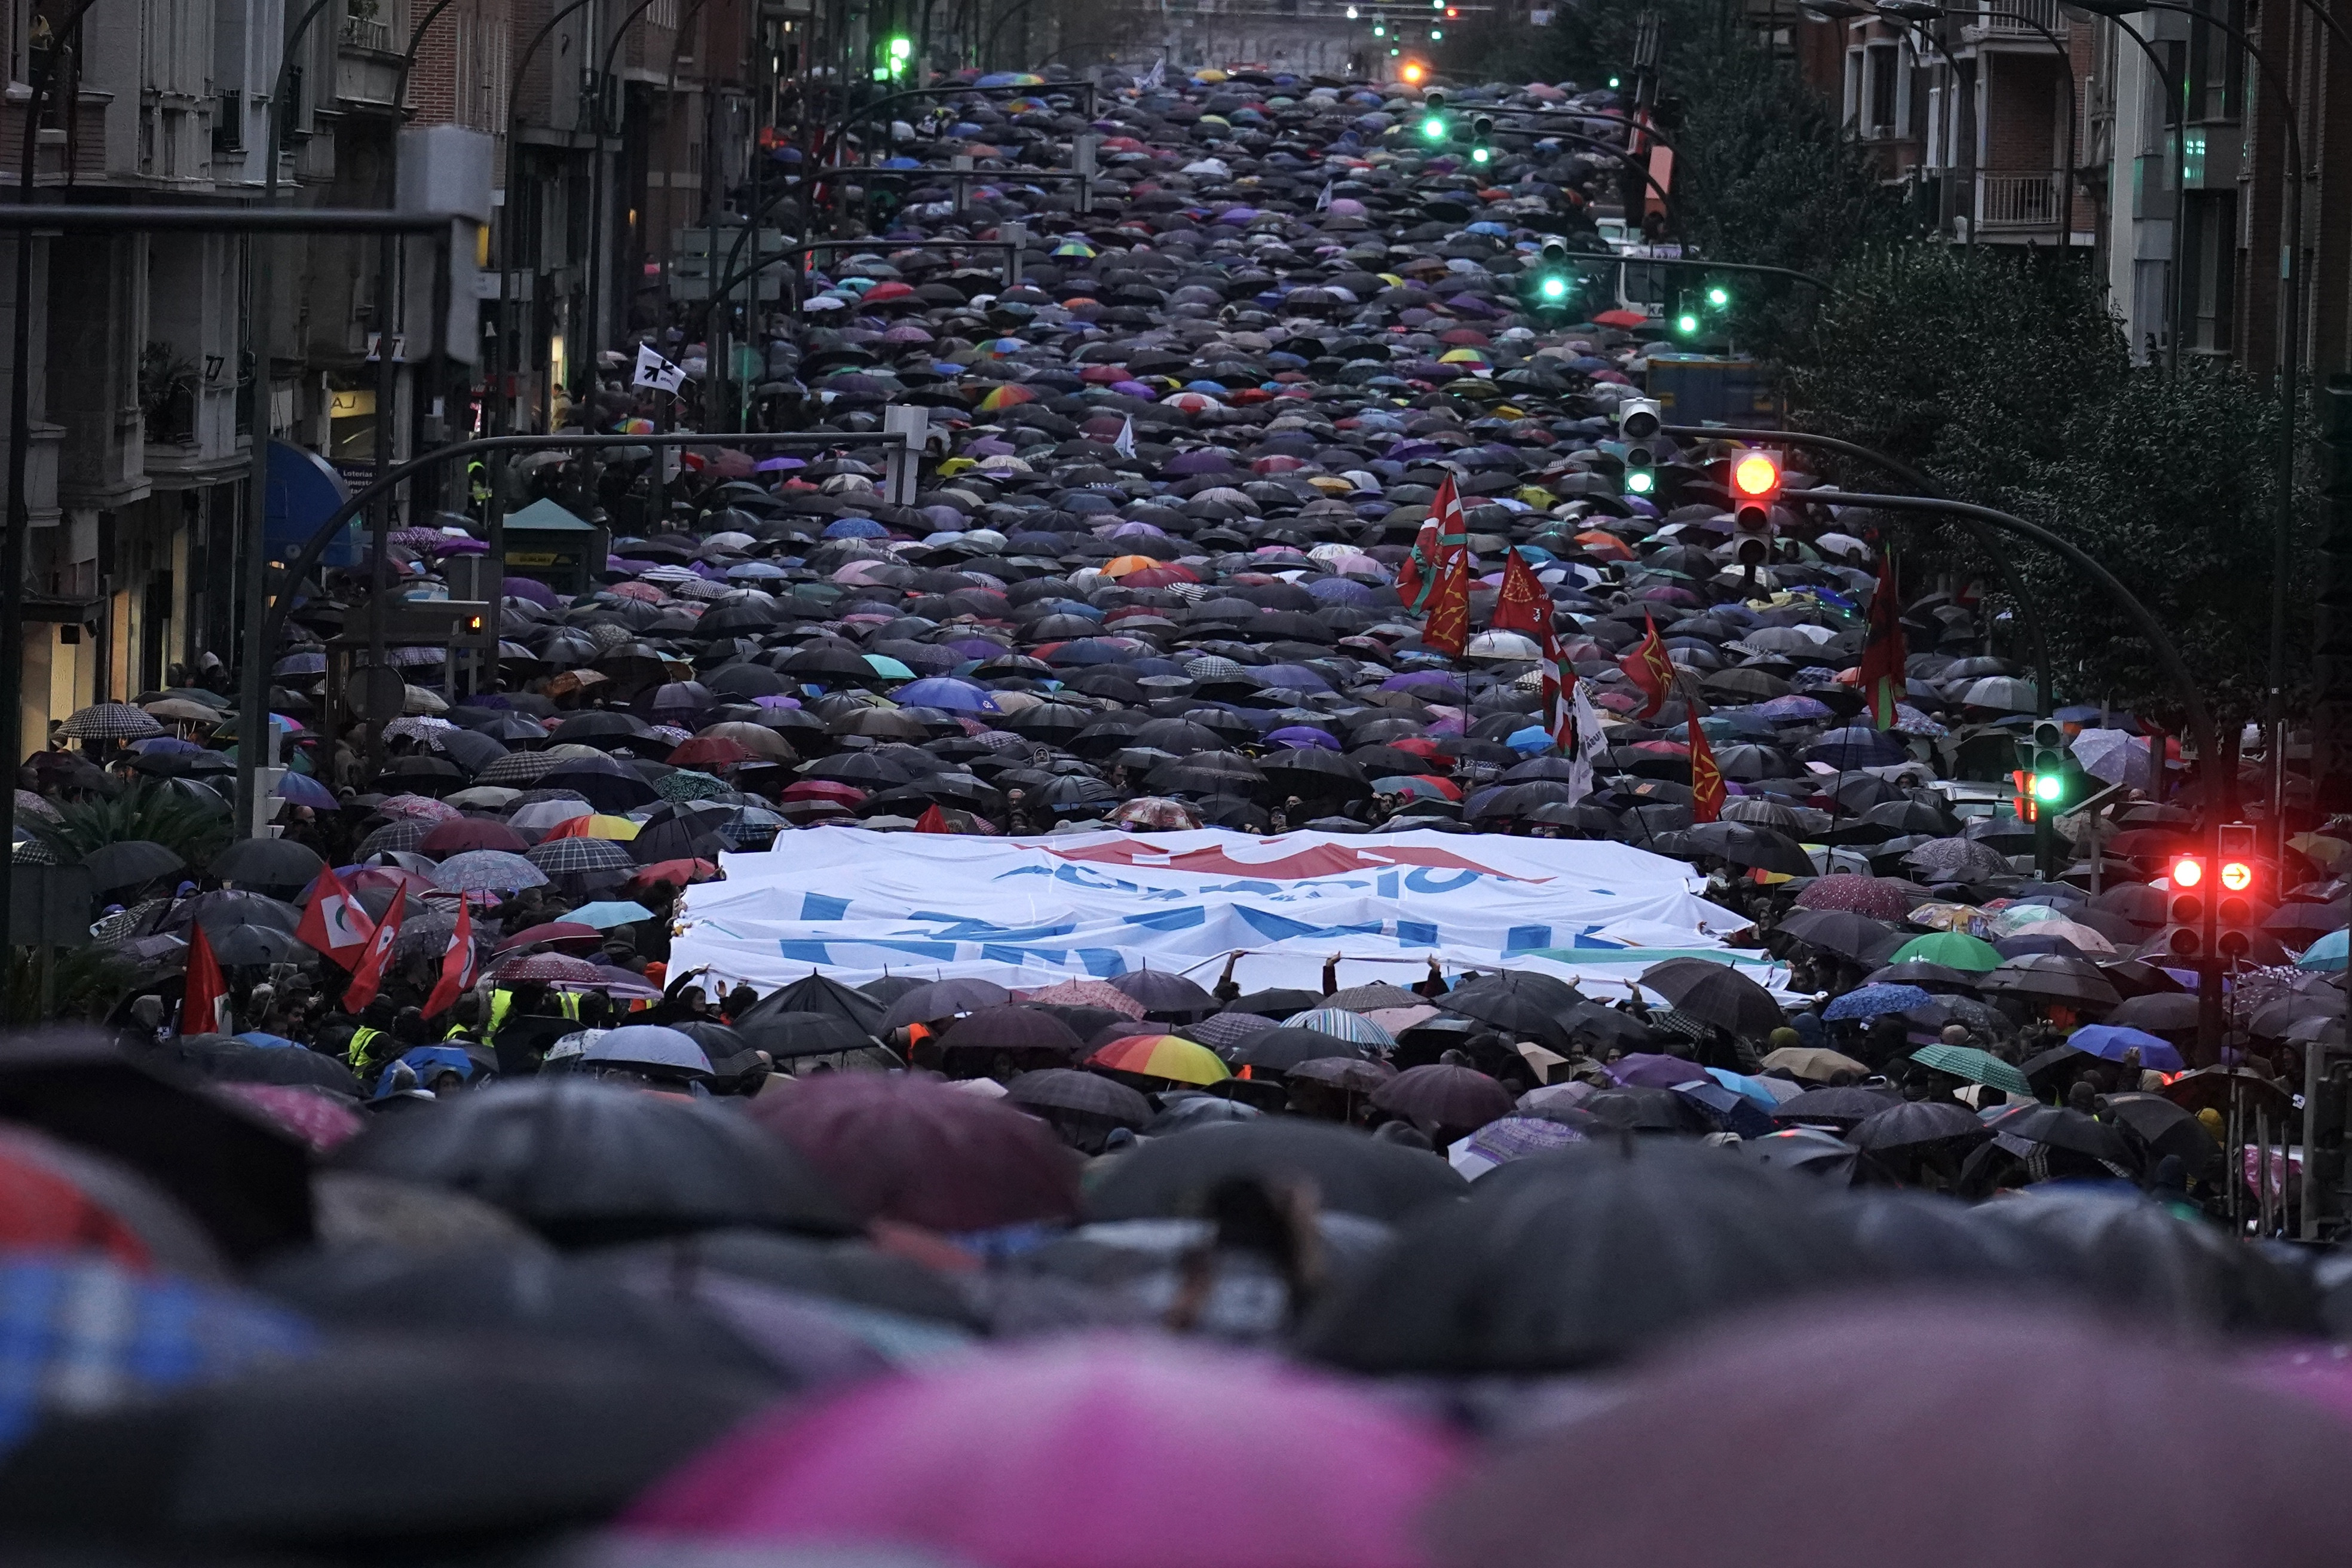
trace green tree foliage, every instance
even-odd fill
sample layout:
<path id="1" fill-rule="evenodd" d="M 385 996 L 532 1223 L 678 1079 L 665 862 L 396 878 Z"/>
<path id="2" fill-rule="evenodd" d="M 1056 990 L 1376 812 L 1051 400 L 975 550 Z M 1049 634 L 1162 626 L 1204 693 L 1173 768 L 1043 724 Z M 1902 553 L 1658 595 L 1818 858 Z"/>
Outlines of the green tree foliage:
<path id="1" fill-rule="evenodd" d="M 135 840 L 152 841 L 174 850 L 193 868 L 201 868 L 229 841 L 231 820 L 221 812 L 163 784 L 139 781 L 113 798 L 94 798 L 61 805 L 57 822 L 28 816 L 26 826 L 63 862 L 71 863 L 107 844 Z"/>

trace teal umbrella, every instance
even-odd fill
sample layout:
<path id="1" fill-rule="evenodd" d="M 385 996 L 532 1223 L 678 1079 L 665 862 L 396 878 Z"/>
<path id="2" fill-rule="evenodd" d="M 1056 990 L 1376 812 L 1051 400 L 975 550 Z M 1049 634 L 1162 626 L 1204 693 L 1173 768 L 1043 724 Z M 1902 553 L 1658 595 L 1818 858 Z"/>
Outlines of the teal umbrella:
<path id="1" fill-rule="evenodd" d="M 634 901 L 623 900 L 601 900 L 583 905 L 561 917 L 564 921 L 590 926 L 601 931 L 655 919 L 653 911 Z"/>

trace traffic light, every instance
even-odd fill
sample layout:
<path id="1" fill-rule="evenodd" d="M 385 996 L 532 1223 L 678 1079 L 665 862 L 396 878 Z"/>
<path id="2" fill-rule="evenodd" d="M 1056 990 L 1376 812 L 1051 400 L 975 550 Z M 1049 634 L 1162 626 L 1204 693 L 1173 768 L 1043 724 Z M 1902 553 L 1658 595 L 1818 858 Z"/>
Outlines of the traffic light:
<path id="1" fill-rule="evenodd" d="M 2067 770 L 2070 758 L 2063 726 L 2056 721 L 2044 719 L 2034 723 L 2021 747 L 2030 782 L 2030 790 L 2036 805 L 2056 811 L 2063 809 L 2069 791 Z"/>
<path id="2" fill-rule="evenodd" d="M 1535 265 L 1528 272 L 1530 302 L 1538 310 L 1564 308 L 1577 292 L 1577 282 L 1570 264 L 1566 244 L 1555 236 L 1543 240 Z"/>
<path id="3" fill-rule="evenodd" d="M 2215 890 L 2216 945 L 2221 957 L 2242 963 L 2252 952 L 2257 924 L 2255 841 L 2258 829 L 2252 823 L 2220 824 L 2218 880 L 2221 886 Z"/>
<path id="4" fill-rule="evenodd" d="M 1445 113 L 1445 97 L 1441 90 L 1432 89 L 1424 95 L 1424 108 L 1419 129 L 1422 139 L 1433 144 L 1446 142 L 1452 136 L 1451 121 Z M 1381 29 L 1375 27 L 1376 37 Z"/>
<path id="5" fill-rule="evenodd" d="M 2170 925 L 2165 936 L 2165 945 L 2175 957 L 2195 961 L 2207 957 L 2204 936 L 2206 866 L 2204 857 L 2187 853 L 2176 858 L 2168 870 L 2172 889 L 2168 897 L 2167 914 Z"/>
<path id="6" fill-rule="evenodd" d="M 1492 163 L 1495 152 L 1490 144 L 1494 121 L 1488 116 L 1479 115 L 1472 118 L 1470 156 L 1473 164 L 1484 166 Z"/>
<path id="7" fill-rule="evenodd" d="M 1706 299 L 1708 308 L 1715 310 L 1721 310 L 1728 308 L 1732 297 L 1728 289 L 1722 284 L 1710 285 L 1706 292 Z"/>
<path id="8" fill-rule="evenodd" d="M 1737 559 L 1743 567 L 1751 569 L 1769 561 L 1772 537 L 1771 509 L 1779 496 L 1782 481 L 1782 462 L 1777 453 L 1753 448 L 1738 453 L 1732 460 L 1730 473 L 1733 500 Z"/>
<path id="9" fill-rule="evenodd" d="M 1630 397 L 1620 400 L 1616 412 L 1621 439 L 1623 443 L 1624 487 L 1626 493 L 1646 497 L 1655 489 L 1656 443 L 1660 434 L 1662 406 L 1657 401 L 1643 397 Z"/>
<path id="10" fill-rule="evenodd" d="M 1701 318 L 1694 311 L 1685 310 L 1676 316 L 1675 325 L 1676 332 L 1683 337 L 1693 337 L 1698 333 L 1702 325 Z"/>

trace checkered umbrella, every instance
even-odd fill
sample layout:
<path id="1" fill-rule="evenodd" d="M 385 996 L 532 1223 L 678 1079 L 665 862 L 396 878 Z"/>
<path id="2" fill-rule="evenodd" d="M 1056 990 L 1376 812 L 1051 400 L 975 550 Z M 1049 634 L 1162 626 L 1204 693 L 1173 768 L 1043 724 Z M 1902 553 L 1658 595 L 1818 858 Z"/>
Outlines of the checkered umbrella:
<path id="1" fill-rule="evenodd" d="M 132 740 L 154 737 L 165 733 L 164 727 L 142 710 L 126 703 L 105 702 L 86 707 L 73 712 L 63 724 L 63 734 L 79 739 L 102 739 Z"/>
<path id="2" fill-rule="evenodd" d="M 0 1265 L 0 1447 L 12 1447 L 53 1410 L 86 1415 L 154 1397 L 160 1391 L 222 1380 L 265 1358 L 308 1353 L 316 1338 L 299 1320 L 240 1293 L 128 1268 L 100 1258 L 27 1254 Z"/>
<path id="3" fill-rule="evenodd" d="M 437 733 L 454 731 L 458 727 L 445 719 L 419 715 L 398 718 L 386 724 L 383 731 L 386 738 L 410 738 L 428 741 Z"/>
<path id="4" fill-rule="evenodd" d="M 632 868 L 635 862 L 626 848 L 617 841 L 583 837 L 572 837 L 547 841 L 532 847 L 525 855 L 530 863 L 550 877 Z"/>
<path id="5" fill-rule="evenodd" d="M 501 964 L 495 971 L 496 979 L 504 985 L 524 983 L 593 984 L 604 979 L 604 972 L 596 965 L 584 960 L 553 952 L 535 952 Z"/>
<path id="6" fill-rule="evenodd" d="M 436 883 L 444 890 L 509 891 L 546 884 L 547 874 L 522 856 L 498 850 L 472 850 L 455 856 L 442 862 L 435 875 Z"/>
<path id="7" fill-rule="evenodd" d="M 546 752 L 515 752 L 494 760 L 476 776 L 475 783 L 521 787 L 534 784 L 566 760 Z"/>
<path id="8" fill-rule="evenodd" d="M 436 824 L 424 818 L 401 817 L 372 832 L 360 845 L 357 853 L 362 860 L 386 851 L 415 851 Z"/>

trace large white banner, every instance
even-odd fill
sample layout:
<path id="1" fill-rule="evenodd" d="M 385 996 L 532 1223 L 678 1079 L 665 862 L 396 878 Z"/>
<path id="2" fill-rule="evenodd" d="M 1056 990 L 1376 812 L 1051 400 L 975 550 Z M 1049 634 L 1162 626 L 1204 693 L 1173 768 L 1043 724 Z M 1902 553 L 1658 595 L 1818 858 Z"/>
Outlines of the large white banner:
<path id="1" fill-rule="evenodd" d="M 1233 952 L 1244 952 L 1234 974 L 1244 989 L 1317 986 L 1327 958 L 1341 956 L 1340 985 L 1381 980 L 1410 985 L 1434 955 L 1449 974 L 1507 963 L 1576 980 L 1599 999 L 1617 996 L 1643 965 L 1683 952 L 1732 959 L 1722 942 L 1741 922 L 1696 893 L 1700 883 L 1688 865 L 1615 843 L 1421 832 L 1360 837 L 1306 832 L 1261 838 L 1220 830 L 1002 838 L 825 828 L 782 833 L 771 851 L 723 856 L 724 879 L 688 889 L 670 973 L 707 963 L 718 978 L 766 989 L 818 970 L 853 984 L 886 973 L 977 977 L 1021 987 L 1147 968 L 1182 973 L 1210 986 Z"/>

